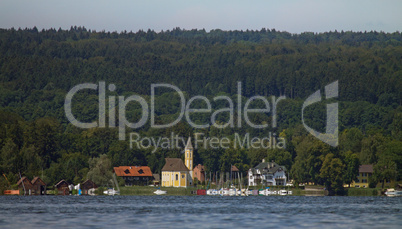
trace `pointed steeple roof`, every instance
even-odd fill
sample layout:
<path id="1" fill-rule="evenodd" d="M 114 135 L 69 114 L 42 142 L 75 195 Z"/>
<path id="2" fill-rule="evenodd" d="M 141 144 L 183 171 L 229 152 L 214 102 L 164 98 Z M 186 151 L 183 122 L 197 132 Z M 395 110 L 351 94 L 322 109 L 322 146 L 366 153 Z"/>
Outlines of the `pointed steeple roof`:
<path id="1" fill-rule="evenodd" d="M 193 147 L 191 141 L 191 137 L 189 137 L 186 145 L 185 149 L 193 149 Z"/>

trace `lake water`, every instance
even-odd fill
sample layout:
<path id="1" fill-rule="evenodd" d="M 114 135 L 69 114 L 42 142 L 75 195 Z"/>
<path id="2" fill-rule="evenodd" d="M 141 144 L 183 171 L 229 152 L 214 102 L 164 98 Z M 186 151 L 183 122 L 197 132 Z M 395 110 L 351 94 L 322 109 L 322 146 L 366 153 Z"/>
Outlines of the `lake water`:
<path id="1" fill-rule="evenodd" d="M 145 228 L 243 228 L 247 227 L 274 228 L 284 227 L 289 228 L 380 228 L 399 228 L 402 224 L 402 197 L 323 197 L 291 196 L 260 196 L 238 197 L 202 196 L 0 196 L 0 228 L 57 228 L 61 227 L 70 228 L 97 228 L 101 227 L 130 228 L 138 227 Z"/>

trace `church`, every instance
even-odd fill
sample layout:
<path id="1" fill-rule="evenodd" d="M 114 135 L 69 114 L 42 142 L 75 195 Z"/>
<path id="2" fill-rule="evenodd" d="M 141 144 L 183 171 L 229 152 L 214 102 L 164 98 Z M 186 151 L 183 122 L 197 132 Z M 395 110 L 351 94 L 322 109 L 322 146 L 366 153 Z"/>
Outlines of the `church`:
<path id="1" fill-rule="evenodd" d="M 193 185 L 193 169 L 192 171 L 193 163 L 193 148 L 191 143 L 191 139 L 189 136 L 185 149 L 185 165 L 181 158 L 167 158 L 164 166 L 162 169 L 162 175 L 161 180 L 162 178 L 161 187 L 187 187 Z"/>

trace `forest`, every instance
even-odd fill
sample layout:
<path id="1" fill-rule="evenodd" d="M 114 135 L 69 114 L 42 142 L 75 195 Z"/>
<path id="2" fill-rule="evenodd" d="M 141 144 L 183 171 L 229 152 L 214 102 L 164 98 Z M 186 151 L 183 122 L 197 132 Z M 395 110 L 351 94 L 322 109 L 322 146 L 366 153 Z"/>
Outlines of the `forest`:
<path id="1" fill-rule="evenodd" d="M 222 149 L 200 148 L 195 151 L 194 165 L 203 164 L 208 172 L 228 172 L 231 165 L 236 165 L 243 174 L 264 159 L 286 166 L 289 177 L 297 183 L 312 182 L 326 186 L 331 191 L 342 193 L 344 184 L 349 184 L 357 177 L 359 164 L 374 164 L 374 175 L 370 182 L 373 186 L 390 180 L 401 181 L 402 175 L 402 33 L 334 31 L 323 33 L 309 33 L 293 34 L 272 29 L 238 31 L 173 29 L 165 31 L 111 32 L 89 30 L 84 27 L 73 26 L 68 30 L 57 29 L 39 30 L 35 27 L 22 29 L 0 29 L 0 173 L 5 174 L 11 183 L 16 183 L 20 174 L 29 178 L 40 175 L 50 187 L 62 179 L 74 183 L 82 182 L 97 169 L 94 161 L 107 158 L 109 167 L 128 165 L 148 165 L 154 173 L 159 173 L 167 157 L 183 157 L 183 149 L 162 150 L 130 148 L 129 141 L 118 140 L 118 129 L 109 126 L 84 129 L 72 125 L 65 115 L 65 97 L 74 86 L 85 83 L 115 85 L 115 90 L 107 90 L 107 109 L 110 104 L 109 98 L 123 96 L 139 95 L 150 104 L 151 84 L 162 83 L 174 85 L 182 90 L 186 100 L 200 94 L 212 102 L 212 112 L 229 106 L 223 101 L 213 101 L 218 95 L 237 100 L 238 84 L 242 84 L 241 97 L 243 103 L 252 96 L 259 96 L 267 98 L 285 96 L 277 105 L 277 127 L 272 126 L 272 114 L 256 113 L 249 116 L 253 123 L 269 123 L 268 127 L 260 129 L 252 127 L 243 122 L 241 126 L 221 128 L 210 126 L 206 128 L 194 128 L 184 119 L 170 128 L 152 128 L 149 122 L 137 129 L 127 129 L 125 133 L 135 132 L 147 137 L 170 136 L 171 132 L 186 138 L 200 132 L 209 137 L 226 137 L 233 140 L 236 134 L 264 137 L 271 131 L 286 140 L 286 149 Z M 339 96 L 328 102 L 339 102 L 339 145 L 335 147 L 325 144 L 307 132 L 302 123 L 302 106 L 307 97 L 335 81 L 339 82 Z M 99 96 L 96 90 L 85 89 L 75 94 L 72 103 L 72 112 L 78 120 L 88 123 L 99 120 Z M 179 111 L 180 98 L 174 91 L 160 89 L 155 92 L 155 122 L 162 125 L 176 119 Z M 303 116 L 307 125 L 321 132 L 325 132 L 327 100 L 307 107 Z M 138 103 L 128 103 L 124 115 L 133 123 L 140 119 L 142 110 Z M 196 112 L 190 116 L 195 123 L 209 123 L 210 115 Z M 216 117 L 218 123 L 228 123 L 229 113 L 222 113 Z M 192 108 L 205 108 L 204 102 L 194 101 Z M 260 108 L 265 105 L 256 100 L 250 107 Z M 0 189 L 6 188 L 7 183 L 1 176 Z M 236 108 L 233 116 L 238 115 Z"/>

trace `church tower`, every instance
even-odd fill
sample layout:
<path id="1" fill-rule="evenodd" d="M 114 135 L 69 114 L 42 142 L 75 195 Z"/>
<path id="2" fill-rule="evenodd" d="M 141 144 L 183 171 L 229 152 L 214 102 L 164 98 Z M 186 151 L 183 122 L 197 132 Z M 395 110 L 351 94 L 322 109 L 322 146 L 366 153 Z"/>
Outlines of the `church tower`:
<path id="1" fill-rule="evenodd" d="M 186 167 L 190 170 L 190 175 L 192 181 L 193 179 L 193 149 L 194 151 L 191 141 L 191 137 L 189 137 L 185 148 L 185 163 Z"/>

